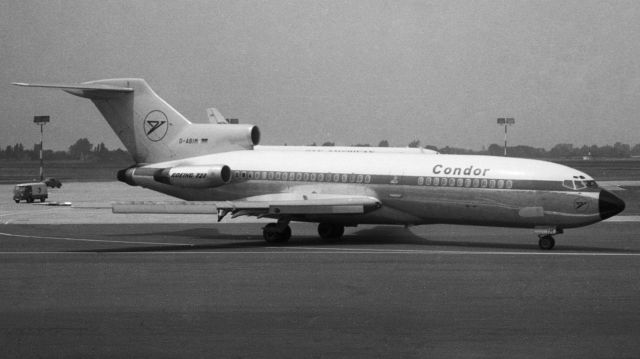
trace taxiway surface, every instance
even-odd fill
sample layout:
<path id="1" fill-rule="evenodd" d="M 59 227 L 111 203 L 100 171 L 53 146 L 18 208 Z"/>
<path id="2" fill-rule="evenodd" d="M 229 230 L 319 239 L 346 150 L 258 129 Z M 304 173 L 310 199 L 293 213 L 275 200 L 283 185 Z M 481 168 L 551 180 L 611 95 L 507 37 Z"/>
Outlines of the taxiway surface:
<path id="1" fill-rule="evenodd" d="M 152 217 L 114 219 L 105 207 L 89 204 L 77 207 L 1 206 L 0 245 L 0 357 L 332 357 L 499 357 L 510 358 L 571 357 L 637 357 L 640 353 L 640 246 L 638 222 L 606 222 L 568 232 L 558 237 L 554 251 L 539 251 L 536 238 L 529 230 L 435 225 L 409 228 L 377 226 L 348 227 L 343 242 L 326 244 L 317 238 L 313 224 L 293 224 L 294 238 L 285 246 L 269 246 L 261 239 L 261 223 L 212 223 L 211 219 Z M 32 220 L 36 213 L 44 214 L 45 219 Z"/>

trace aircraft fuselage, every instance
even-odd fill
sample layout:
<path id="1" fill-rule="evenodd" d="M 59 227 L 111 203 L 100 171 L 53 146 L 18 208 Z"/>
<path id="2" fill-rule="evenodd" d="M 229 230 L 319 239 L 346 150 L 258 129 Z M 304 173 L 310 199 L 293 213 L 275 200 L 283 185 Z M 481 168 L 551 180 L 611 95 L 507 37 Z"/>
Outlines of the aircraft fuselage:
<path id="1" fill-rule="evenodd" d="M 500 157 L 394 153 L 345 153 L 275 150 L 265 151 L 250 150 L 221 153 L 153 164 L 150 168 L 169 168 L 181 166 L 202 166 L 225 165 L 231 167 L 231 182 L 215 188 L 187 188 L 161 183 L 148 176 L 135 176 L 135 184 L 189 201 L 218 201 L 243 199 L 274 193 L 322 193 L 368 196 L 378 198 L 382 205 L 378 210 L 356 215 L 318 215 L 308 214 L 292 218 L 299 221 L 327 222 L 351 225 L 368 223 L 413 225 L 439 223 L 562 229 L 582 226 L 597 222 L 620 211 L 617 198 L 598 188 L 593 178 L 584 173 L 566 166 L 543 161 Z"/>

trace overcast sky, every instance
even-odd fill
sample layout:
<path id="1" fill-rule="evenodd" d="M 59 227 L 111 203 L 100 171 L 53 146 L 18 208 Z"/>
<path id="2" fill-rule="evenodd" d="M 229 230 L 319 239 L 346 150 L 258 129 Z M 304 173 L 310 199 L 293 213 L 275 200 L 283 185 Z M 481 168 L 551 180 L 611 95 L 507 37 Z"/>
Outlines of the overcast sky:
<path id="1" fill-rule="evenodd" d="M 547 147 L 560 143 L 589 144 L 640 143 L 640 1 L 631 1 L 333 1 L 56 1 L 0 1 L 0 98 L 0 147 L 22 141 L 28 148 L 39 139 L 39 131 L 32 121 L 33 115 L 51 115 L 52 121 L 45 129 L 45 147 L 66 150 L 77 138 L 86 137 L 93 143 L 103 142 L 110 148 L 123 147 L 90 101 L 52 90 L 12 87 L 9 82 L 77 82 L 116 77 L 144 77 L 157 93 L 193 122 L 206 121 L 206 107 L 216 107 L 226 116 L 261 127 L 263 144 L 301 145 L 334 140 L 337 144 L 376 143 L 385 138 L 394 146 L 404 146 L 416 138 L 424 144 L 478 149 L 503 140 L 503 131 L 496 124 L 496 117 L 509 116 L 517 118 L 509 133 L 510 143 Z"/>

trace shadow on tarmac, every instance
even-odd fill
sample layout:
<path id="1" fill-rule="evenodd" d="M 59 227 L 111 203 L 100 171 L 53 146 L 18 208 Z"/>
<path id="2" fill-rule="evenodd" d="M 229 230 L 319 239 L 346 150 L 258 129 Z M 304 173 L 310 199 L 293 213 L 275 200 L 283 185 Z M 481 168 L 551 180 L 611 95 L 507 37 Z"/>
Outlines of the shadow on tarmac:
<path id="1" fill-rule="evenodd" d="M 209 227 L 203 228 L 191 228 L 186 230 L 150 232 L 135 234 L 136 237 L 150 237 L 170 240 L 174 238 L 202 240 L 206 243 L 194 244 L 187 243 L 165 245 L 157 244 L 138 246 L 133 245 L 108 248 L 74 250 L 69 252 L 92 252 L 96 253 L 121 252 L 165 252 L 182 251 L 250 249 L 281 247 L 285 249 L 289 247 L 301 247 L 352 246 L 377 245 L 375 246 L 398 245 L 425 246 L 432 249 L 457 251 L 462 248 L 472 250 L 505 250 L 529 252 L 534 251 L 540 251 L 536 241 L 531 243 L 508 243 L 482 240 L 483 236 L 476 241 L 444 240 L 431 240 L 415 234 L 407 228 L 390 226 L 377 226 L 356 231 L 343 237 L 337 241 L 325 241 L 314 235 L 295 235 L 288 243 L 268 243 L 264 241 L 261 235 L 257 235 L 220 233 L 217 229 Z M 640 251 L 622 249 L 584 246 L 577 246 L 560 243 L 551 252 L 620 253 L 640 253 Z M 122 237 L 122 233 L 107 235 L 111 237 Z M 222 241 L 225 243 L 211 243 Z"/>

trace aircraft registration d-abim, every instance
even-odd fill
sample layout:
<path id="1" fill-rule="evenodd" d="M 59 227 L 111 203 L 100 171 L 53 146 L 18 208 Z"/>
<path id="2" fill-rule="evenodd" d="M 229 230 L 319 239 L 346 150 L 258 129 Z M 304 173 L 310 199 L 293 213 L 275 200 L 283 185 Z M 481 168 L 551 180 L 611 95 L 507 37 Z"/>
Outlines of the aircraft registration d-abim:
<path id="1" fill-rule="evenodd" d="M 345 226 L 364 224 L 394 224 L 401 225 L 452 224 L 530 228 L 538 234 L 540 249 L 552 249 L 555 243 L 553 236 L 568 228 L 585 226 L 616 215 L 625 208 L 624 202 L 611 193 L 599 187 L 592 177 L 570 167 L 538 160 L 472 155 L 443 155 L 426 149 L 359 147 L 259 146 L 260 132 L 256 125 L 228 124 L 217 110 L 209 109 L 209 123 L 192 123 L 158 96 L 143 79 L 125 78 L 94 81 L 77 84 L 38 84 L 14 83 L 20 86 L 57 88 L 92 101 L 129 151 L 137 164 L 118 172 L 118 180 L 134 186 L 144 187 L 182 199 L 174 202 L 134 202 L 113 204 L 115 213 L 216 213 L 219 221 L 226 216 L 253 216 L 275 219 L 263 228 L 264 239 L 269 242 L 286 242 L 291 236 L 290 221 L 316 222 L 320 237 L 335 241 L 343 235 Z"/>

